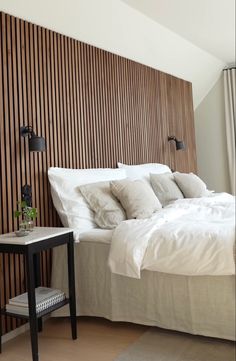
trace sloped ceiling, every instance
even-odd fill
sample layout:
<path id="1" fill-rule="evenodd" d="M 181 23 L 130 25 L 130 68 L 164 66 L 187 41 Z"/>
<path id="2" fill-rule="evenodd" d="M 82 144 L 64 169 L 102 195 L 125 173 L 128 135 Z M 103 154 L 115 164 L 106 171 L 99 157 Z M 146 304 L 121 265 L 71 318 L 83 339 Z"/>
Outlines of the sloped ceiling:
<path id="1" fill-rule="evenodd" d="M 154 20 L 188 40 L 197 46 L 201 48 L 227 63 L 235 62 L 235 0 L 147 0 L 122 0 L 148 16 Z"/>
<path id="2" fill-rule="evenodd" d="M 182 35 L 163 25 L 132 6 L 121 0 L 21 0 L 0 0 L 0 10 L 24 19 L 87 43 L 112 52 L 192 82 L 193 86 L 194 106 L 198 105 L 214 84 L 220 75 L 221 71 L 226 64 L 225 60 L 220 59 L 208 51 L 201 48 Z M 148 3 L 150 0 L 137 0 L 132 3 Z M 171 0 L 177 3 L 183 0 Z M 195 0 L 201 2 L 209 0 Z M 199 23 L 199 30 L 203 24 Z M 180 16 L 177 11 L 176 17 Z"/>

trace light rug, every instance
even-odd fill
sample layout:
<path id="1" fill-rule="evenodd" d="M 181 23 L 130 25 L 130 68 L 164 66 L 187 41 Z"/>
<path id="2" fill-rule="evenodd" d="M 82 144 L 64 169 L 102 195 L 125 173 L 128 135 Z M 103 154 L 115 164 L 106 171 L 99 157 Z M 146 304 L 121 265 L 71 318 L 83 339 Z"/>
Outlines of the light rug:
<path id="1" fill-rule="evenodd" d="M 115 359 L 115 361 L 235 361 L 235 346 L 233 342 L 210 338 L 190 335 L 188 334 L 171 331 L 161 330 L 157 328 L 153 328 L 138 339 L 139 340 L 132 345 Z"/>

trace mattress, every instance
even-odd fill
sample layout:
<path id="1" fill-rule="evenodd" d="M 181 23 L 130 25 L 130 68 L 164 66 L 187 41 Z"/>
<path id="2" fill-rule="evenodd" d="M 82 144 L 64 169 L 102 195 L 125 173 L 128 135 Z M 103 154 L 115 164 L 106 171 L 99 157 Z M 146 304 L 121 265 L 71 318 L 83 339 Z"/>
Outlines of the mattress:
<path id="1" fill-rule="evenodd" d="M 97 228 L 96 228 L 89 231 L 81 233 L 79 238 L 80 240 L 80 242 L 88 242 L 101 243 L 110 244 L 111 242 L 112 236 L 114 231 L 113 230 L 109 230 Z"/>
<path id="2" fill-rule="evenodd" d="M 113 321 L 124 321 L 176 330 L 195 334 L 235 340 L 235 276 L 182 276 L 150 271 L 142 271 L 141 280 L 118 275 L 112 274 L 107 265 L 112 232 L 107 230 L 94 229 L 88 232 L 81 234 L 79 243 L 75 243 L 76 296 L 78 316 L 92 316 L 103 317 Z M 67 279 L 66 248 L 64 246 L 53 249 L 52 287 L 61 289 L 68 293 Z M 69 316 L 69 311 L 67 306 L 55 312 L 53 316 Z"/>

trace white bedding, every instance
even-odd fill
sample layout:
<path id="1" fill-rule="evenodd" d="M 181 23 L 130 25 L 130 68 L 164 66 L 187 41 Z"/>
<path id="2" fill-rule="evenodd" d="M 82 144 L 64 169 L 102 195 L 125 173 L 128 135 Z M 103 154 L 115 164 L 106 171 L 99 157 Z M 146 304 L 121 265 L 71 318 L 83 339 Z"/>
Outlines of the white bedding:
<path id="1" fill-rule="evenodd" d="M 209 197 L 191 199 L 180 199 L 162 210 L 161 212 L 157 212 L 152 218 L 143 220 L 130 220 L 122 222 L 113 233 L 108 263 L 112 272 L 117 274 L 140 279 L 141 269 L 188 276 L 195 275 L 231 275 L 235 274 L 234 248 L 235 242 L 235 198 L 229 194 L 223 193 Z"/>

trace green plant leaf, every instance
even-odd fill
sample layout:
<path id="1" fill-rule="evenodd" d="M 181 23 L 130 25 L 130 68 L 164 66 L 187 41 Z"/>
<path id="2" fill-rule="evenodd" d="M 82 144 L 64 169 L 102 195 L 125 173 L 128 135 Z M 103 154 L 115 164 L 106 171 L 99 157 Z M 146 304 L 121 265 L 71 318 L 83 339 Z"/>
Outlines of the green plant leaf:
<path id="1" fill-rule="evenodd" d="M 22 200 L 24 201 L 21 201 L 21 208 L 23 208 L 27 207 L 27 205 L 26 201 Z"/>
<path id="2" fill-rule="evenodd" d="M 30 220 L 31 219 L 36 219 L 38 213 L 36 208 L 30 207 L 27 205 L 26 201 L 22 200 L 17 202 L 18 208 L 18 210 L 14 211 L 14 217 L 18 217 L 22 215 L 24 216 L 22 217 Z"/>
<path id="3" fill-rule="evenodd" d="M 22 212 L 18 210 L 14 211 L 14 217 L 17 218 L 21 216 L 22 214 Z"/>

